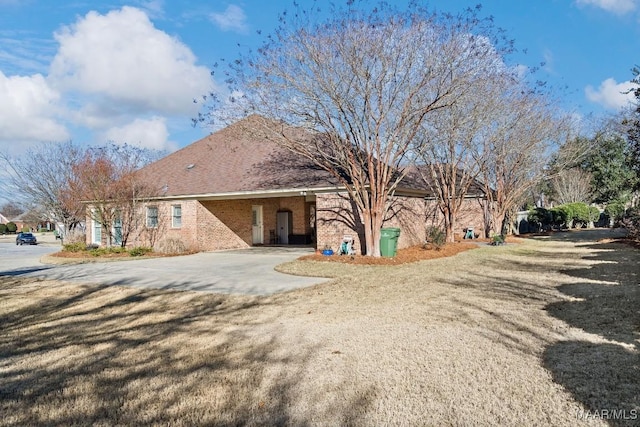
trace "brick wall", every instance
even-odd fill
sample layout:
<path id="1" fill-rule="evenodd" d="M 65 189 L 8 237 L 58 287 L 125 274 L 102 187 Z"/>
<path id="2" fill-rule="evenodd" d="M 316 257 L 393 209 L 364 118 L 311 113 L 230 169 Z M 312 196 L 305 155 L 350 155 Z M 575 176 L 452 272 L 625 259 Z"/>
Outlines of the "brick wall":
<path id="1" fill-rule="evenodd" d="M 304 196 L 299 197 L 214 201 L 187 200 L 158 202 L 147 206 L 158 206 L 158 227 L 152 229 L 146 228 L 146 207 L 141 207 L 141 228 L 129 238 L 128 246 L 155 246 L 163 239 L 169 238 L 181 240 L 188 248 L 196 250 L 212 250 L 244 248 L 252 245 L 252 207 L 259 204 L 263 209 L 263 243 L 270 244 L 270 230 L 276 231 L 277 211 L 292 211 L 293 234 L 308 234 L 312 232 L 309 217 L 312 203 L 306 201 Z M 346 193 L 334 194 L 316 194 L 316 231 L 317 247 L 321 249 L 328 245 L 337 251 L 344 235 L 351 235 L 354 239 L 356 251 L 361 252 L 364 247 L 364 228 Z M 420 244 L 425 240 L 427 228 L 433 225 L 442 226 L 442 216 L 433 201 L 426 201 L 421 198 L 395 197 L 383 226 L 401 228 L 399 248 Z M 482 234 L 483 224 L 482 208 L 477 200 L 471 199 L 464 201 L 459 215 L 455 233 L 460 239 L 463 235 L 463 229 L 471 225 L 476 232 Z M 172 228 L 172 205 L 180 205 L 182 213 L 182 227 Z M 87 218 L 87 243 L 91 243 L 91 221 Z"/>
<path id="2" fill-rule="evenodd" d="M 326 246 L 330 246 L 334 251 L 338 250 L 344 235 L 350 235 L 354 240 L 354 248 L 359 254 L 362 250 L 364 241 L 364 228 L 355 208 L 349 199 L 346 193 L 316 194 L 316 204 L 317 248 L 321 250 Z"/>
<path id="3" fill-rule="evenodd" d="M 309 207 L 304 196 L 286 198 L 270 198 L 239 200 L 211 201 L 202 201 L 202 207 L 209 213 L 203 212 L 199 219 L 199 236 L 203 231 L 203 221 L 213 221 L 208 215 L 218 220 L 227 230 L 219 236 L 219 241 L 215 244 L 215 248 L 227 248 L 246 247 L 253 244 L 252 231 L 252 206 L 262 206 L 263 214 L 263 242 L 266 244 L 270 243 L 270 230 L 275 232 L 277 223 L 277 212 L 282 211 L 292 211 L 293 229 L 293 234 L 305 234 L 309 232 L 308 211 Z M 215 223 L 216 228 L 220 228 L 220 224 Z M 234 236 L 228 235 L 229 231 Z"/>
<path id="4" fill-rule="evenodd" d="M 340 194 L 316 194 L 317 218 L 317 247 L 322 250 L 327 244 L 337 251 L 344 235 L 351 235 L 354 239 L 356 251 L 363 252 L 365 239 L 363 226 L 358 215 L 354 213 L 355 209 L 345 193 Z M 382 227 L 397 227 L 401 229 L 398 247 L 403 248 L 424 243 L 427 228 L 433 226 L 442 227 L 443 218 L 434 201 L 426 201 L 422 198 L 404 197 L 397 197 L 393 200 Z M 459 214 L 455 232 L 460 239 L 463 235 L 463 229 L 471 225 L 478 234 L 483 228 L 483 217 L 482 210 L 478 201 L 474 199 L 466 199 L 463 203 Z"/>

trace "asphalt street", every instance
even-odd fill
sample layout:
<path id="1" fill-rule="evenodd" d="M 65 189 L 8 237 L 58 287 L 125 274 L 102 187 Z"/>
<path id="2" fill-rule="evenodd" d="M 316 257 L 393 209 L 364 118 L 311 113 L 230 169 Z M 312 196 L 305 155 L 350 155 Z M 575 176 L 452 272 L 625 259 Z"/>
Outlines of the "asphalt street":
<path id="1" fill-rule="evenodd" d="M 208 252 L 176 257 L 61 265 L 47 264 L 40 262 L 41 257 L 60 250 L 60 244 L 50 239 L 44 239 L 37 233 L 40 243 L 35 246 L 16 246 L 14 236 L 1 236 L 0 241 L 0 275 L 8 275 L 26 277 L 38 277 L 80 283 L 127 286 L 146 288 L 196 291 L 231 294 L 268 295 L 325 282 L 328 279 L 293 276 L 274 271 L 275 266 L 312 252 L 311 248 L 272 247 L 254 248 L 232 251 Z"/>

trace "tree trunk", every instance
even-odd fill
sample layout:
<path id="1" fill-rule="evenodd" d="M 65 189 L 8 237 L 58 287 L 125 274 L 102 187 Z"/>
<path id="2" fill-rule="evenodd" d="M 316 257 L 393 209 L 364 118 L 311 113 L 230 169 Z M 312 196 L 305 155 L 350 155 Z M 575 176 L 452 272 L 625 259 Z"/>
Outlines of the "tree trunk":
<path id="1" fill-rule="evenodd" d="M 484 238 L 490 238 L 494 227 L 494 222 L 493 215 L 491 207 L 491 202 L 487 200 L 479 202 L 483 210 L 484 234 Z"/>
<path id="2" fill-rule="evenodd" d="M 366 256 L 381 257 L 380 246 L 380 236 L 381 232 L 383 215 L 374 212 L 370 209 L 368 209 L 363 212 L 365 242 Z"/>
<path id="3" fill-rule="evenodd" d="M 446 239 L 445 237 L 446 242 L 451 243 L 455 242 L 455 237 L 454 232 L 455 228 L 456 220 L 455 216 L 453 212 L 448 209 L 444 214 L 444 224 Z"/>

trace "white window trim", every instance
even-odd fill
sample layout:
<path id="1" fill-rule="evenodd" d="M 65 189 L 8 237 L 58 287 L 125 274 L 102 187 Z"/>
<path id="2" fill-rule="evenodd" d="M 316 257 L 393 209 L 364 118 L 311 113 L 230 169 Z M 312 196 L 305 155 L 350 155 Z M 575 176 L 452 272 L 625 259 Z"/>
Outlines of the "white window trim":
<path id="1" fill-rule="evenodd" d="M 159 220 L 158 222 L 159 211 L 158 206 L 147 206 L 146 211 L 146 224 L 147 228 L 157 228 Z M 155 217 L 155 223 L 154 225 L 150 225 L 150 218 L 152 218 L 149 214 L 149 213 L 151 209 L 155 209 L 156 214 Z"/>
<path id="2" fill-rule="evenodd" d="M 95 212 L 96 211 L 92 209 L 91 230 L 91 243 L 94 244 L 101 245 L 102 243 L 102 226 L 99 221 L 98 221 L 94 218 Z M 96 229 L 100 231 L 100 236 L 98 240 L 97 236 Z"/>
<path id="3" fill-rule="evenodd" d="M 182 205 L 180 204 L 176 204 L 171 206 L 171 224 L 172 228 L 182 228 Z M 180 208 L 180 214 L 179 218 L 180 220 L 180 224 L 176 226 L 176 218 L 178 218 L 175 214 L 175 210 L 176 208 Z"/>

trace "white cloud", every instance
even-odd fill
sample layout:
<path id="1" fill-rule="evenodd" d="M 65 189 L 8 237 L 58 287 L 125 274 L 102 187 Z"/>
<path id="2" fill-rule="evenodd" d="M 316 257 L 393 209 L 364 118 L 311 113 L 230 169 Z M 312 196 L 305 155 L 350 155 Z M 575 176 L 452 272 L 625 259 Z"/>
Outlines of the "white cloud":
<path id="1" fill-rule="evenodd" d="M 229 5 L 225 11 L 221 13 L 212 13 L 210 16 L 211 21 L 224 31 L 236 31 L 240 33 L 248 33 L 248 26 L 246 22 L 246 16 L 242 8 L 235 5 Z"/>
<path id="2" fill-rule="evenodd" d="M 146 11 L 147 15 L 154 18 L 165 18 L 164 4 L 164 0 L 142 0 L 139 4 L 142 9 Z"/>
<path id="3" fill-rule="evenodd" d="M 552 51 L 548 49 L 544 49 L 543 54 L 543 60 L 544 64 L 542 67 L 545 71 L 551 74 L 555 74 L 554 62 L 554 56 Z"/>
<path id="4" fill-rule="evenodd" d="M 624 14 L 632 11 L 636 9 L 637 5 L 637 0 L 576 0 L 576 3 L 579 5 L 595 6 L 610 12 L 618 14 Z"/>
<path id="5" fill-rule="evenodd" d="M 173 151 L 176 147 L 174 144 L 168 141 L 169 135 L 166 124 L 166 118 L 156 116 L 149 119 L 136 119 L 130 123 L 120 127 L 113 127 L 105 132 L 104 139 L 119 144 L 128 144 L 152 149 Z"/>
<path id="6" fill-rule="evenodd" d="M 69 139 L 69 134 L 66 128 L 55 120 L 55 115 L 59 108 L 60 95 L 49 87 L 43 76 L 39 74 L 28 76 L 6 76 L 0 70 L 0 141 L 13 144 L 26 141 L 61 141 Z"/>
<path id="7" fill-rule="evenodd" d="M 626 93 L 631 89 L 636 87 L 636 85 L 630 81 L 618 83 L 612 78 L 608 78 L 601 83 L 598 89 L 595 89 L 590 85 L 585 88 L 586 97 L 591 101 L 599 104 L 608 109 L 619 109 L 628 106 L 634 99 L 633 93 Z"/>
<path id="8" fill-rule="evenodd" d="M 155 112 L 159 114 L 178 114 L 193 115 L 198 108 L 191 101 L 212 89 L 212 79 L 206 67 L 196 65 L 196 58 L 188 47 L 178 40 L 155 28 L 143 11 L 128 6 L 103 15 L 92 11 L 72 25 L 62 29 L 54 35 L 61 46 L 51 64 L 49 78 L 52 84 L 63 90 L 91 97 L 91 102 L 107 104 L 98 110 L 107 111 L 111 109 L 114 114 L 129 114 Z"/>

